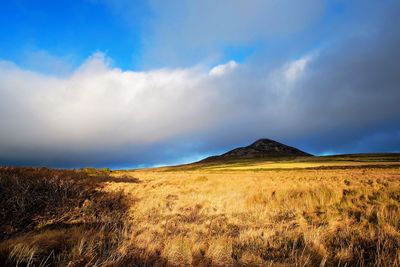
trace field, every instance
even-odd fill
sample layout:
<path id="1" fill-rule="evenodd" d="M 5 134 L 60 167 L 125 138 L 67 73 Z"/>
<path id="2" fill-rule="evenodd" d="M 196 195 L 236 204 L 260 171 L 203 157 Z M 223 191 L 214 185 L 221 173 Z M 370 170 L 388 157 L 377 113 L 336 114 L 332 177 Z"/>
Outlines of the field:
<path id="1" fill-rule="evenodd" d="M 263 160 L 191 165 L 163 168 L 113 172 L 89 169 L 73 171 L 40 169 L 0 168 L 0 216 L 0 265 L 73 266 L 302 266 L 400 266 L 400 156 L 393 154 L 298 159 L 276 162 Z"/>

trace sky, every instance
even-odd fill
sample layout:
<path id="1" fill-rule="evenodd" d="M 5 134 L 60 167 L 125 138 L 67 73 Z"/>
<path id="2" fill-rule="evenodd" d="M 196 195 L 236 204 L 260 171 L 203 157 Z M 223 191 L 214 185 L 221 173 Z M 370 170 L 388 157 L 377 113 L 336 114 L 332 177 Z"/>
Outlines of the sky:
<path id="1" fill-rule="evenodd" d="M 0 165 L 41 166 L 66 168 L 93 167 L 128 168 L 187 163 L 251 143 L 260 138 L 273 139 L 317 155 L 349 153 L 400 152 L 400 4 L 399 0 L 204 0 L 200 1 L 190 0 L 73 0 L 69 1 L 35 0 L 11 0 L 0 3 L 0 124 Z"/>

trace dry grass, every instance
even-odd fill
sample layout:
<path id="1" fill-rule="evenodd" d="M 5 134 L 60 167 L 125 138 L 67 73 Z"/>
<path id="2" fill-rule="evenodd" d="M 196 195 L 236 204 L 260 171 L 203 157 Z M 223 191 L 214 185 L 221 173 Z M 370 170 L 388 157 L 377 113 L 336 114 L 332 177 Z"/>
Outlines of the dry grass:
<path id="1" fill-rule="evenodd" d="M 125 255 L 118 250 L 122 243 L 124 233 L 129 230 L 126 224 L 126 213 L 127 207 L 124 197 L 121 193 L 106 193 L 101 188 L 108 182 L 127 182 L 124 178 L 118 179 L 101 172 L 94 173 L 90 175 L 82 171 L 65 171 L 45 169 L 23 168 L 0 168 L 0 266 L 63 266 L 67 265 L 72 266 L 99 265 L 121 263 L 128 260 Z"/>
<path id="2" fill-rule="evenodd" d="M 219 168 L 211 170 L 190 168 L 141 170 L 128 172 L 113 172 L 111 177 L 107 174 L 83 178 L 86 188 L 89 180 L 93 186 L 80 192 L 95 191 L 77 199 L 77 204 L 55 204 L 54 210 L 67 209 L 62 214 L 52 215 L 52 221 L 57 218 L 66 224 L 48 228 L 42 226 L 46 220 L 42 218 L 32 226 L 26 225 L 3 237 L 0 246 L 0 260 L 13 264 L 22 263 L 65 265 L 71 262 L 73 266 L 109 265 L 114 266 L 350 266 L 400 266 L 400 169 L 392 164 L 375 168 L 379 161 L 370 167 L 364 166 L 353 168 L 339 167 L 317 169 L 298 169 L 293 162 L 293 169 L 267 170 L 257 168 L 236 170 Z M 89 197 L 93 203 L 99 199 L 95 210 L 103 215 L 97 217 L 85 212 L 84 203 Z M 116 209 L 106 207 L 109 201 L 118 204 Z M 30 214 L 34 223 L 36 217 Z M 40 211 L 41 216 L 47 213 Z"/>

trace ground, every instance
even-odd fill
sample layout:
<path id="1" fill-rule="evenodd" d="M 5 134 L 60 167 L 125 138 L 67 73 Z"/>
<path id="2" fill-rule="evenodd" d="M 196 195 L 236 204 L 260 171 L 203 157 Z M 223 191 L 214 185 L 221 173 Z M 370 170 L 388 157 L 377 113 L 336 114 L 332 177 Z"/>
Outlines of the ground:
<path id="1" fill-rule="evenodd" d="M 186 266 L 400 266 L 400 164 L 398 155 L 367 155 L 357 156 L 297 159 L 281 162 L 260 160 L 208 165 L 192 165 L 176 167 L 127 171 L 114 171 L 103 175 L 100 180 L 98 171 L 83 171 L 96 180 L 96 195 L 102 194 L 101 200 L 88 196 L 81 199 L 75 212 L 75 221 L 70 218 L 65 219 L 65 225 L 50 228 L 65 231 L 75 224 L 85 210 L 98 210 L 112 219 L 118 213 L 118 220 L 123 226 L 116 226 L 105 231 L 119 237 L 111 246 L 105 246 L 111 251 L 93 252 L 87 257 L 83 244 L 92 238 L 84 235 L 85 231 L 94 231 L 80 229 L 75 241 L 71 241 L 71 247 L 64 248 L 63 260 L 51 259 L 55 264 L 77 266 L 96 265 Z M 35 224 L 30 232 L 8 233 L 0 244 L 0 252 L 9 263 L 24 262 L 23 257 L 19 260 L 15 247 L 25 245 L 24 250 L 33 251 L 35 245 L 25 235 L 43 234 Z M 119 196 L 120 205 L 113 211 L 102 211 L 105 198 L 115 202 L 115 196 Z M 100 219 L 92 219 L 103 226 L 108 224 Z M 90 221 L 91 216 L 80 220 Z"/>

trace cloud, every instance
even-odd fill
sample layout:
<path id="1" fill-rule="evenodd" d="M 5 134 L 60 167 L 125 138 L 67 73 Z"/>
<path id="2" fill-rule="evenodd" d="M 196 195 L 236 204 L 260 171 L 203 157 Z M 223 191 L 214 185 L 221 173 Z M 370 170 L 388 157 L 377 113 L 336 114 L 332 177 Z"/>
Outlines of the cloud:
<path id="1" fill-rule="evenodd" d="M 292 62 L 291 62 L 285 66 L 284 74 L 285 78 L 288 83 L 293 83 L 302 75 L 305 68 L 310 61 L 311 60 L 311 56 L 307 55 L 302 58 L 299 59 Z"/>
<path id="2" fill-rule="evenodd" d="M 236 144 L 244 144 L 260 137 L 268 137 L 299 144 L 314 151 L 349 149 L 352 143 L 359 148 L 358 138 L 362 138 L 364 144 L 370 134 L 373 141 L 382 129 L 390 130 L 383 135 L 395 136 L 390 131 L 398 132 L 400 108 L 398 104 L 400 97 L 398 86 L 400 82 L 396 70 L 400 68 L 396 55 L 400 35 L 390 35 L 383 29 L 368 46 L 362 47 L 364 37 L 354 38 L 312 54 L 269 68 L 252 64 L 237 64 L 233 60 L 210 69 L 200 65 L 190 68 L 172 68 L 138 72 L 121 70 L 111 65 L 111 60 L 101 53 L 94 54 L 68 77 L 61 78 L 53 75 L 45 75 L 23 69 L 10 62 L 0 62 L 0 119 L 2 126 L 0 141 L 0 159 L 24 163 L 41 162 L 71 166 L 90 164 L 152 164 L 173 162 L 182 157 L 219 151 Z M 383 38 L 390 38 L 382 43 Z"/>
<path id="3" fill-rule="evenodd" d="M 245 47 L 260 43 L 264 44 L 276 39 L 295 41 L 296 34 L 305 31 L 323 15 L 327 4 L 325 0 L 304 0 L 300 1 L 280 0 L 237 0 L 233 1 L 227 0 L 212 1 L 214 0 L 192 1 L 173 0 L 169 1 L 153 0 L 148 3 L 151 17 L 143 21 L 143 66 L 150 68 L 156 66 L 189 66 L 202 61 L 214 63 L 225 56 L 224 49 L 230 46 L 239 47 Z M 136 7 L 125 0 L 110 1 L 109 3 L 114 9 L 118 9 L 121 16 L 125 18 L 126 24 L 135 23 L 130 19 Z"/>
<path id="4" fill-rule="evenodd" d="M 69 75 L 63 76 L 31 70 L 11 62 L 0 61 L 0 164 L 27 164 L 59 166 L 131 166 L 146 164 L 174 163 L 181 159 L 221 152 L 235 145 L 244 145 L 260 137 L 276 139 L 315 153 L 330 151 L 342 152 L 399 151 L 400 78 L 398 74 L 400 67 L 400 31 L 395 26 L 399 5 L 392 5 L 392 13 L 387 12 L 373 21 L 360 21 L 360 30 L 351 29 L 351 34 L 346 34 L 296 58 L 287 58 L 263 64 L 268 58 L 238 63 L 232 60 L 210 68 L 198 62 L 191 67 L 174 67 L 137 71 L 124 71 L 112 65 L 112 60 L 102 53 L 95 53 Z M 214 34 L 221 34 L 223 39 L 235 38 L 231 33 L 212 29 L 210 22 L 205 22 Z M 253 40 L 238 28 L 238 32 L 243 34 L 241 41 Z M 287 31 L 298 30 L 295 25 L 278 29 Z M 253 24 L 252 18 L 245 17 L 250 10 L 242 15 Z"/>
<path id="5" fill-rule="evenodd" d="M 221 76 L 234 70 L 238 65 L 234 60 L 232 60 L 225 64 L 221 64 L 214 67 L 209 71 L 209 74 L 213 76 Z"/>
<path id="6" fill-rule="evenodd" d="M 119 147 L 130 146 L 133 156 L 144 147 L 199 131 L 203 131 L 215 126 L 219 119 L 209 118 L 205 111 L 218 113 L 218 92 L 211 83 L 211 78 L 206 70 L 196 68 L 190 69 L 163 69 L 145 72 L 122 71 L 110 66 L 110 60 L 100 53 L 96 53 L 85 62 L 70 76 L 66 78 L 45 75 L 35 72 L 24 70 L 10 62 L 1 62 L 0 67 L 0 119 L 2 123 L 2 131 L 0 139 L 1 154 L 0 158 L 12 158 L 17 161 L 32 158 L 39 159 L 43 157 L 60 157 L 59 152 L 75 158 L 83 152 L 93 153 Z"/>

